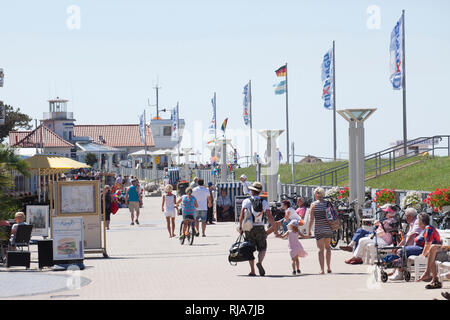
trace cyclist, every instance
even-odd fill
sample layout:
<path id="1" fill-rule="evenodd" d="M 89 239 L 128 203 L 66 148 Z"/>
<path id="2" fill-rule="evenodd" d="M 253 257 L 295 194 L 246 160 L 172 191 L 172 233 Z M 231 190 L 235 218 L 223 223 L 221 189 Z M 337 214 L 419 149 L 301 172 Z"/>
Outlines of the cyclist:
<path id="1" fill-rule="evenodd" d="M 186 195 L 183 195 L 181 199 L 178 202 L 179 205 L 181 203 L 182 207 L 183 225 L 183 231 L 181 236 L 179 237 L 183 238 L 185 237 L 187 228 L 190 222 L 191 223 L 196 220 L 195 219 L 196 208 L 198 208 L 198 204 L 196 199 L 192 194 L 193 189 L 190 187 L 186 189 Z M 196 234 L 197 234 L 197 230 L 193 230 Z"/>

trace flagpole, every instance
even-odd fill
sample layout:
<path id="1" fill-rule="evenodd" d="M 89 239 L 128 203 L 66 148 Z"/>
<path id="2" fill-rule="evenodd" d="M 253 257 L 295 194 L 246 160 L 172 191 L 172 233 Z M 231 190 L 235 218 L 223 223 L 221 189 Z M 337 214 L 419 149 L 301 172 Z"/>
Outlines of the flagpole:
<path id="1" fill-rule="evenodd" d="M 287 63 L 285 64 L 286 72 L 285 78 L 286 84 L 286 134 L 287 140 L 286 151 L 287 149 L 286 156 L 286 163 L 289 164 L 289 147 L 290 149 L 289 140 L 289 123 L 288 104 L 288 79 L 287 74 L 288 76 L 287 67 Z"/>
<path id="2" fill-rule="evenodd" d="M 217 152 L 217 120 L 216 103 L 216 92 L 214 92 L 214 118 L 215 134 L 214 151 L 214 156 L 216 156 Z"/>
<path id="3" fill-rule="evenodd" d="M 336 161 L 337 144 L 336 131 L 336 95 L 335 76 L 335 41 L 333 41 L 333 107 L 333 126 L 334 130 L 333 134 L 334 148 L 334 161 Z"/>
<path id="4" fill-rule="evenodd" d="M 147 141 L 146 124 L 146 112 L 144 108 L 144 124 L 143 122 L 144 128 L 144 133 L 145 149 L 145 161 L 147 164 Z"/>
<path id="5" fill-rule="evenodd" d="M 178 133 L 177 131 L 178 137 L 178 165 L 179 167 L 181 162 L 180 159 L 180 134 L 179 117 L 179 103 L 177 100 L 177 127 Z"/>
<path id="6" fill-rule="evenodd" d="M 251 164 L 253 164 L 253 140 L 252 127 L 253 129 L 252 120 L 252 101 L 251 84 L 251 80 L 249 80 L 249 106 L 250 118 L 249 116 L 250 124 L 250 154 Z"/>
<path id="7" fill-rule="evenodd" d="M 402 41 L 403 51 L 402 49 L 403 55 L 402 59 L 403 71 L 403 78 L 402 82 L 403 94 L 403 136 L 404 154 L 406 157 L 407 151 L 407 130 L 406 109 L 406 77 L 405 56 L 405 10 L 402 10 Z"/>

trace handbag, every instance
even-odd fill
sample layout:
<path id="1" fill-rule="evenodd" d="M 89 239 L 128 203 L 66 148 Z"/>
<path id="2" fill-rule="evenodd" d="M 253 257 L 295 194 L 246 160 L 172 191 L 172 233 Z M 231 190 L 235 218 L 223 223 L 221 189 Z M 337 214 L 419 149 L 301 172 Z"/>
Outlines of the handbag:
<path id="1" fill-rule="evenodd" d="M 255 259 L 253 254 L 256 249 L 253 243 L 250 242 L 246 240 L 242 241 L 243 239 L 243 234 L 240 234 L 236 241 L 231 247 L 229 250 L 228 260 L 231 265 L 236 266 L 238 261 L 239 262 L 254 260 Z"/>
<path id="2" fill-rule="evenodd" d="M 117 202 L 113 201 L 111 203 L 111 212 L 112 214 L 116 214 L 119 208 Z"/>
<path id="3" fill-rule="evenodd" d="M 327 201 L 326 215 L 331 231 L 337 231 L 340 227 L 340 220 L 336 211 L 330 202 Z"/>

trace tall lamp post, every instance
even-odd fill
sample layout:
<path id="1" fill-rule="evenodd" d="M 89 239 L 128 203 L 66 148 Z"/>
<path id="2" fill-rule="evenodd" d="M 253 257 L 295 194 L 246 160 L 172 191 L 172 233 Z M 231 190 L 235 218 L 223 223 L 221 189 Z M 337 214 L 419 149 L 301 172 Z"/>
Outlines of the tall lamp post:
<path id="1" fill-rule="evenodd" d="M 343 118 L 349 122 L 349 184 L 350 190 L 349 201 L 358 200 L 355 207 L 357 214 L 356 215 L 357 223 L 360 224 L 360 217 L 359 212 L 365 201 L 365 172 L 364 165 L 365 155 L 364 132 L 364 121 L 377 110 L 374 108 L 370 108 L 366 109 L 346 109 L 337 111 Z"/>
<path id="2" fill-rule="evenodd" d="M 278 182 L 277 177 L 279 165 L 279 161 L 277 149 L 277 139 L 285 130 L 260 130 L 260 135 L 264 137 L 267 141 L 267 145 L 266 154 L 267 156 L 266 165 L 263 169 L 263 175 L 267 176 L 267 184 L 268 200 L 269 202 L 278 201 L 278 191 L 277 186 Z"/>

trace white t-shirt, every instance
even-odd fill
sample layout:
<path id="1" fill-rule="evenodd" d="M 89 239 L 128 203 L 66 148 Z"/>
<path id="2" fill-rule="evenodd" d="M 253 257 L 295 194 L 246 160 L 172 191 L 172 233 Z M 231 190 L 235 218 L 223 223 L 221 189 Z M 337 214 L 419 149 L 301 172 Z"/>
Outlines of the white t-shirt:
<path id="1" fill-rule="evenodd" d="M 197 210 L 204 210 L 204 211 L 208 210 L 208 197 L 210 196 L 210 192 L 206 187 L 202 186 L 198 186 L 193 189 L 193 195 L 197 200 L 198 206 Z"/>
<path id="2" fill-rule="evenodd" d="M 285 218 L 286 220 L 290 219 L 291 220 L 295 220 L 299 221 L 301 219 L 300 217 L 292 207 L 290 207 L 286 210 L 285 214 Z"/>
<path id="3" fill-rule="evenodd" d="M 246 209 L 254 215 L 254 219 L 253 226 L 263 226 L 264 224 L 263 218 L 263 214 L 266 210 L 270 210 L 270 207 L 267 201 L 265 200 L 262 201 L 263 211 L 264 212 L 253 212 L 252 203 L 249 197 L 242 202 L 242 208 Z"/>

